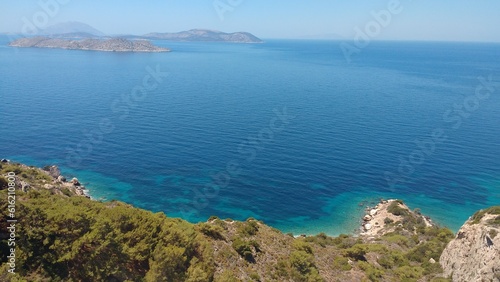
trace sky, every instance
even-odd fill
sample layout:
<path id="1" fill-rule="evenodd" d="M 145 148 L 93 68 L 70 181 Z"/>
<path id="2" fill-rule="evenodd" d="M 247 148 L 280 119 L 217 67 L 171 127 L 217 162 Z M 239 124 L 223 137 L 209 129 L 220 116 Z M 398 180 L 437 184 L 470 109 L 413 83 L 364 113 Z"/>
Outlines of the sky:
<path id="1" fill-rule="evenodd" d="M 0 32 L 22 32 L 24 26 L 32 24 L 41 29 L 52 24 L 69 21 L 77 21 L 85 23 L 109 35 L 118 34 L 134 34 L 139 35 L 151 32 L 174 32 L 198 28 L 217 30 L 226 32 L 247 31 L 261 38 L 334 39 L 351 39 L 364 33 L 376 40 L 476 41 L 493 42 L 500 42 L 500 0 L 494 0 L 369 0 L 285 0 L 149 0 L 145 1 L 131 0 L 0 0 Z"/>

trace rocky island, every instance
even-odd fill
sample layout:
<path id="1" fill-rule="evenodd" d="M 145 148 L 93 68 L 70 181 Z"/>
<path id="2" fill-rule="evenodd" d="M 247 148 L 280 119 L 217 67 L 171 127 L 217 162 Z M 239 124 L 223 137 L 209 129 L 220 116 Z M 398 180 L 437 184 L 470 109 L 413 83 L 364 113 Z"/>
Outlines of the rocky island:
<path id="1" fill-rule="evenodd" d="M 25 47 L 48 48 L 79 50 L 104 51 L 109 52 L 169 52 L 170 49 L 152 45 L 148 40 L 129 40 L 122 38 L 100 39 L 90 39 L 77 40 L 57 38 L 41 37 L 31 37 L 29 38 L 22 38 L 12 41 L 8 46 L 15 47 Z"/>
<path id="2" fill-rule="evenodd" d="M 257 37 L 250 33 L 246 32 L 239 32 L 227 33 L 219 31 L 208 30 L 204 29 L 193 29 L 191 30 L 173 33 L 150 33 L 142 36 L 142 38 L 162 40 L 179 41 L 200 42 L 221 42 L 244 43 L 262 43 L 263 41 Z"/>
<path id="3" fill-rule="evenodd" d="M 434 282 L 455 281 L 500 281 L 500 207 L 493 207 L 477 212 L 464 225 L 457 234 L 432 222 L 417 210 L 412 211 L 401 200 L 381 200 L 377 206 L 367 209 L 361 233 L 332 237 L 322 233 L 313 236 L 286 234 L 253 218 L 242 221 L 212 217 L 205 222 L 194 224 L 178 218 L 171 218 L 162 213 L 153 213 L 118 201 L 102 202 L 89 199 L 82 184 L 74 177 L 69 182 L 54 165 L 38 168 L 2 159 L 0 163 L 0 271 L 0 281 L 171 281 L 212 282 L 245 281 L 310 281 L 314 282 L 355 281 L 428 281 Z"/>

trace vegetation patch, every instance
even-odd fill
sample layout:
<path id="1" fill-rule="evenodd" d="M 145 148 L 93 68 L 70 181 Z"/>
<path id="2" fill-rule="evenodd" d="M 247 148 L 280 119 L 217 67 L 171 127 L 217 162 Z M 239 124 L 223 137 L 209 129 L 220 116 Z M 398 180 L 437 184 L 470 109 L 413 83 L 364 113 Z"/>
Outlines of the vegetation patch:
<path id="1" fill-rule="evenodd" d="M 500 206 L 496 206 L 481 210 L 475 213 L 471 218 L 472 221 L 471 224 L 478 224 L 484 216 L 486 214 L 491 214 L 500 215 Z M 500 220 L 497 216 L 497 218 L 500 222 Z"/>

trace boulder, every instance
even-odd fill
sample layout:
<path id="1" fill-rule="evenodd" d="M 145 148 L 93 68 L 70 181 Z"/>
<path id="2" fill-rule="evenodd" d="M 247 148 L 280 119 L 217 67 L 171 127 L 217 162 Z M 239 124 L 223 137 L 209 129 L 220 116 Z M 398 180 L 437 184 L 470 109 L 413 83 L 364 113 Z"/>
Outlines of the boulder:
<path id="1" fill-rule="evenodd" d="M 64 176 L 60 175 L 61 176 L 58 176 L 57 180 L 61 182 L 66 182 L 66 178 Z"/>
<path id="2" fill-rule="evenodd" d="M 375 216 L 377 214 L 377 210 L 375 209 L 371 209 L 370 211 L 370 215 L 373 216 Z"/>
<path id="3" fill-rule="evenodd" d="M 80 186 L 81 185 L 78 179 L 77 178 L 73 178 L 70 182 L 75 186 Z"/>
<path id="4" fill-rule="evenodd" d="M 52 166 L 50 166 L 48 171 L 49 175 L 53 177 L 53 178 L 57 178 L 61 175 L 60 168 L 59 170 L 58 166 L 54 165 Z"/>
<path id="5" fill-rule="evenodd" d="M 371 229 L 372 227 L 372 225 L 368 223 L 364 225 L 364 229 L 367 231 Z"/>
<path id="6" fill-rule="evenodd" d="M 364 221 L 369 221 L 373 218 L 369 215 L 365 215 L 363 218 Z"/>
<path id="7" fill-rule="evenodd" d="M 28 192 L 29 188 L 30 188 L 30 184 L 26 182 L 22 181 L 20 182 L 21 188 L 21 190 L 24 192 Z"/>
<path id="8" fill-rule="evenodd" d="M 430 258 L 429 261 L 429 263 L 434 264 L 437 262 L 432 258 Z"/>

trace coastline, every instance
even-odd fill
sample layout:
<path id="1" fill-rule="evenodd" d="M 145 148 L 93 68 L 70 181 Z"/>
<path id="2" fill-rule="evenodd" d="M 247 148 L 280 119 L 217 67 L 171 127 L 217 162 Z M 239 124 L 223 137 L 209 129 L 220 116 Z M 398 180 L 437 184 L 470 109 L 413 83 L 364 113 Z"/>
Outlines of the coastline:
<path id="1" fill-rule="evenodd" d="M 322 208 L 325 215 L 315 218 L 308 217 L 290 218 L 285 221 L 274 221 L 263 218 L 264 222 L 280 230 L 284 233 L 292 233 L 296 235 L 306 235 L 311 236 L 323 233 L 329 236 L 338 236 L 342 234 L 356 235 L 362 232 L 363 217 L 366 213 L 366 209 L 370 209 L 378 204 L 381 199 L 403 199 L 406 205 L 411 209 L 417 208 L 422 209 L 422 213 L 430 217 L 435 224 L 449 228 L 456 233 L 463 223 L 473 212 L 464 211 L 464 216 L 451 218 L 446 216 L 442 210 L 452 205 L 424 197 L 408 199 L 403 195 L 368 192 L 364 189 L 358 189 L 340 194 L 328 200 L 328 204 Z M 192 223 L 205 222 L 212 214 L 203 218 L 184 218 L 179 214 L 162 210 L 160 206 L 154 206 L 139 203 L 130 197 L 128 191 L 135 189 L 132 185 L 115 178 L 107 176 L 92 170 L 77 170 L 61 166 L 61 173 L 69 179 L 76 177 L 86 190 L 85 194 L 95 201 L 107 201 L 118 200 L 139 208 L 156 212 L 164 212 L 170 217 L 178 217 Z M 26 156 L 7 156 L 11 160 L 25 164 L 41 167 L 47 164 L 62 163 L 57 160 L 49 160 L 41 162 Z M 235 215 L 235 220 L 244 220 L 248 217 Z M 471 207 L 474 211 L 485 207 L 477 205 Z M 452 207 L 459 211 L 459 207 Z M 435 210 L 428 209 L 433 206 Z M 449 222 L 456 222 L 454 225 Z"/>

